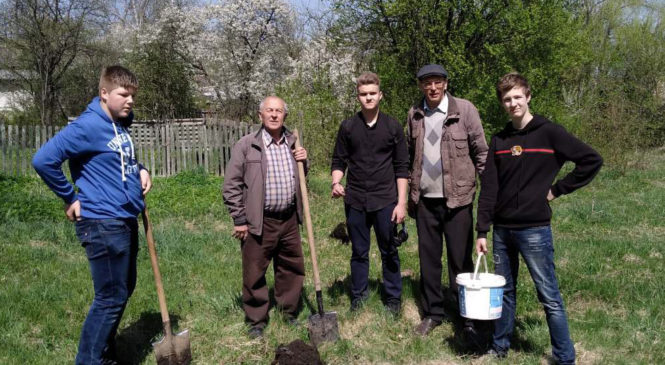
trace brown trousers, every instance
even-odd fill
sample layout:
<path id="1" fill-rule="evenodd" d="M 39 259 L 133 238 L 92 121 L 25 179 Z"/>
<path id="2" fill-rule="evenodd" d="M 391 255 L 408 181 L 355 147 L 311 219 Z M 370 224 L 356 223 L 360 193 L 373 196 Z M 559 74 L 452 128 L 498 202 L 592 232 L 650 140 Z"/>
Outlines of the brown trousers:
<path id="1" fill-rule="evenodd" d="M 273 264 L 275 283 L 274 296 L 278 307 L 288 315 L 295 316 L 298 311 L 305 273 L 304 262 L 296 213 L 289 218 L 285 220 L 264 218 L 263 225 L 263 235 L 259 236 L 250 234 L 242 244 L 243 284 L 242 299 L 247 322 L 253 326 L 265 326 L 268 320 L 269 302 L 269 293 L 265 276 L 269 264 L 272 259 Z"/>

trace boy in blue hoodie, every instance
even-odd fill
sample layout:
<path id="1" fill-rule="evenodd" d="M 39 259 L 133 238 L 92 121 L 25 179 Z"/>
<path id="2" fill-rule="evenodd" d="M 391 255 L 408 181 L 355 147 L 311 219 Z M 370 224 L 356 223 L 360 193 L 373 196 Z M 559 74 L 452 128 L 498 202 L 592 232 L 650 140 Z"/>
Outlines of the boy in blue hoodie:
<path id="1" fill-rule="evenodd" d="M 137 163 L 133 144 L 129 130 L 133 117 L 133 99 L 138 87 L 138 80 L 130 71 L 121 66 L 109 66 L 102 71 L 99 86 L 99 97 L 95 97 L 82 114 L 41 147 L 34 157 L 32 163 L 34 168 L 51 190 L 65 202 L 64 211 L 69 220 L 75 222 L 77 236 L 85 250 L 89 263 L 95 295 L 82 329 L 76 360 L 76 364 L 91 364 L 114 363 L 114 337 L 127 302 L 134 289 L 136 281 L 136 260 L 138 249 L 138 231 L 137 216 L 144 208 L 143 196 L 151 189 L 151 180 L 148 171 Z M 78 188 L 78 193 L 62 172 L 61 164 L 68 159 L 73 181 Z"/>

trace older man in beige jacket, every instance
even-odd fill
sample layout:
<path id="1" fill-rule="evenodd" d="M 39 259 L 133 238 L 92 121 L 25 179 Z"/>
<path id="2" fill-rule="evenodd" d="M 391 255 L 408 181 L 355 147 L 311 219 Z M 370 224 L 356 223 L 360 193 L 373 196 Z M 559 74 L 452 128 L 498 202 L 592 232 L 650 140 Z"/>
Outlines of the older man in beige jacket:
<path id="1" fill-rule="evenodd" d="M 231 159 L 226 169 L 222 196 L 234 222 L 233 236 L 241 241 L 243 276 L 242 300 L 251 339 L 261 337 L 268 321 L 269 295 L 265 274 L 270 261 L 274 259 L 275 285 L 274 297 L 278 305 L 290 322 L 295 322 L 299 306 L 305 271 L 298 224 L 302 222 L 302 198 L 299 187 L 300 182 L 297 170 L 297 161 L 307 161 L 307 152 L 303 147 L 295 148 L 295 136 L 284 127 L 284 121 L 288 113 L 287 106 L 281 98 L 270 96 L 261 101 L 258 113 L 263 125 L 258 132 L 244 136 L 233 147 Z"/>

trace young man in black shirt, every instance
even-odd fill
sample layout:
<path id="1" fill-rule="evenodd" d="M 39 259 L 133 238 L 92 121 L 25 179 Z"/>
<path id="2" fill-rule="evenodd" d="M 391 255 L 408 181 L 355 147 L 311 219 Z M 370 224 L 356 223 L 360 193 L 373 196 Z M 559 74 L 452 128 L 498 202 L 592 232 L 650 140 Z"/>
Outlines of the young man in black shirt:
<path id="1" fill-rule="evenodd" d="M 496 273 L 505 277 L 502 316 L 496 320 L 491 349 L 488 354 L 503 358 L 508 351 L 515 322 L 516 296 L 516 286 L 519 264 L 518 254 L 522 255 L 536 288 L 538 297 L 545 311 L 552 345 L 552 354 L 558 364 L 575 364 L 575 350 L 569 332 L 566 313 L 555 273 L 552 233 L 550 224 L 551 212 L 549 202 L 561 195 L 570 193 L 590 182 L 602 166 L 602 158 L 596 151 L 570 134 L 561 126 L 553 123 L 541 116 L 531 114 L 528 104 L 531 98 L 530 88 L 526 79 L 519 74 L 511 73 L 501 78 L 496 88 L 498 99 L 512 120 L 504 129 L 492 137 L 485 168 L 482 178 L 478 209 L 476 251 L 487 253 L 487 232 L 493 223 L 493 252 Z M 567 160 L 576 164 L 574 170 L 553 184 L 558 172 Z"/>
<path id="2" fill-rule="evenodd" d="M 400 313 L 402 288 L 399 256 L 396 248 L 392 246 L 392 227 L 404 221 L 407 207 L 408 154 L 402 126 L 393 118 L 379 111 L 379 104 L 382 97 L 379 78 L 376 74 L 368 72 L 359 76 L 357 80 L 357 98 L 361 105 L 361 111 L 349 119 L 343 121 L 339 129 L 332 160 L 332 194 L 333 198 L 344 197 L 347 226 L 352 244 L 351 269 L 352 296 L 351 311 L 357 310 L 369 296 L 368 285 L 370 237 L 370 228 L 374 226 L 382 261 L 382 269 L 387 310 L 396 316 Z M 340 183 L 346 171 L 348 173 L 346 188 Z"/>

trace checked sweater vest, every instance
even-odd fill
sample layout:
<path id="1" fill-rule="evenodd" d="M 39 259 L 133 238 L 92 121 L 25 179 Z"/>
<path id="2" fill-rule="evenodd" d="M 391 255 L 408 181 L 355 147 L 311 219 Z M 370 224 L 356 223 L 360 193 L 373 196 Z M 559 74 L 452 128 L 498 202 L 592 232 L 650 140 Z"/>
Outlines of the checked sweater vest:
<path id="1" fill-rule="evenodd" d="M 444 197 L 443 184 L 443 169 L 441 153 L 441 140 L 442 130 L 446 117 L 446 113 L 437 107 L 435 110 L 426 109 L 424 121 L 425 128 L 422 169 L 422 175 L 420 184 L 422 196 L 430 198 L 439 198 Z"/>

